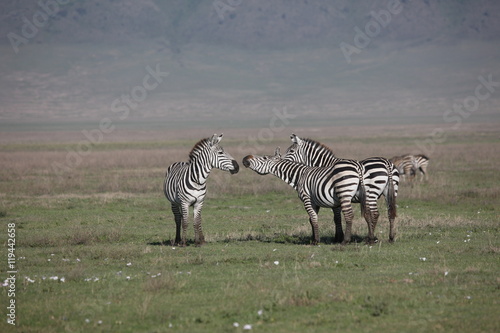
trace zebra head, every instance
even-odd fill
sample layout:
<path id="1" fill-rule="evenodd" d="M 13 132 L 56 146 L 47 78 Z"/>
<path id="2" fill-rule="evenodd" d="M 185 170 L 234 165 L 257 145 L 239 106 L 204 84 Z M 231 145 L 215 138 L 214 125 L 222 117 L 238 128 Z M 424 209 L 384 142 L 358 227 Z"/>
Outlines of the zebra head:
<path id="1" fill-rule="evenodd" d="M 293 161 L 298 163 L 307 164 L 307 157 L 308 155 L 304 148 L 306 148 L 303 140 L 293 133 L 290 137 L 292 142 L 292 144 L 287 150 L 283 158 L 285 160 Z"/>
<path id="2" fill-rule="evenodd" d="M 228 171 L 232 174 L 236 174 L 239 170 L 239 166 L 235 159 L 228 153 L 224 151 L 224 148 L 219 145 L 220 141 L 222 140 L 223 134 L 219 135 L 215 134 L 208 140 L 209 151 L 208 149 L 208 156 L 210 163 L 213 168 L 217 168 L 224 171 Z"/>
<path id="3" fill-rule="evenodd" d="M 280 149 L 278 146 L 275 151 L 275 155 L 265 155 L 261 156 L 255 155 L 248 155 L 244 157 L 242 162 L 245 167 L 249 168 L 257 173 L 261 175 L 265 175 L 270 173 L 274 165 L 281 159 Z"/>

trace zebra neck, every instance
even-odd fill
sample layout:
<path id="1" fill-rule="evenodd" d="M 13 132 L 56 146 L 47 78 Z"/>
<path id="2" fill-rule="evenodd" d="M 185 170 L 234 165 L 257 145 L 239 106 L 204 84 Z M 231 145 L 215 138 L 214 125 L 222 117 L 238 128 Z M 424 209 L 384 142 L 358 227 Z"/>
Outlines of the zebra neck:
<path id="1" fill-rule="evenodd" d="M 281 179 L 295 189 L 298 189 L 298 184 L 302 175 L 307 168 L 308 167 L 300 163 L 286 160 L 282 160 L 277 163 L 272 170 L 272 174 Z"/>
<path id="2" fill-rule="evenodd" d="M 211 170 L 211 166 L 201 163 L 202 159 L 196 159 L 191 161 L 190 166 L 190 180 L 200 185 L 204 185 L 206 182 Z"/>
<path id="3" fill-rule="evenodd" d="M 332 165 L 336 163 L 339 159 L 340 158 L 335 157 L 331 152 L 327 151 L 323 151 L 319 154 L 316 154 L 314 157 L 310 155 L 309 161 L 307 161 L 306 165 L 320 167 Z"/>

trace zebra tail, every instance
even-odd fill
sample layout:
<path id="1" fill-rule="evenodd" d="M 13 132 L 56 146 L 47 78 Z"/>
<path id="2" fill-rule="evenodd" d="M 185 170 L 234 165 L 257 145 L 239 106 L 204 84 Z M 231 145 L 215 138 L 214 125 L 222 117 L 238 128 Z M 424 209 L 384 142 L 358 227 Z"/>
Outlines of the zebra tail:
<path id="1" fill-rule="evenodd" d="M 366 203 L 367 205 L 366 198 L 366 191 L 364 182 L 363 178 L 364 178 L 363 174 L 360 178 L 360 181 L 358 189 L 359 189 L 359 200 L 361 208 L 361 215 L 364 216 L 367 210 Z"/>
<path id="2" fill-rule="evenodd" d="M 390 219 L 395 219 L 396 215 L 396 198 L 393 180 L 392 169 L 391 171 L 389 166 L 387 170 L 388 172 L 388 191 L 386 199 L 387 199 L 388 214 Z"/>

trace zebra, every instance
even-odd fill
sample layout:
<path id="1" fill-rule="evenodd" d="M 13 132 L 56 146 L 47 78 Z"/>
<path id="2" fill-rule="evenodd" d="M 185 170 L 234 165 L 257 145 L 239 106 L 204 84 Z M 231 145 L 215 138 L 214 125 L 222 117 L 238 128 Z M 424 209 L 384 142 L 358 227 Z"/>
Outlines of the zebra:
<path id="1" fill-rule="evenodd" d="M 186 237 L 188 222 L 189 207 L 193 205 L 194 215 L 195 244 L 199 246 L 205 243 L 201 225 L 201 211 L 206 193 L 206 182 L 212 168 L 217 168 L 224 171 L 228 171 L 232 174 L 239 172 L 239 165 L 219 144 L 223 136 L 215 134 L 210 138 L 206 138 L 201 140 L 195 144 L 190 153 L 188 162 L 176 162 L 169 166 L 165 176 L 163 188 L 165 196 L 170 202 L 176 225 L 176 236 L 174 245 L 186 246 Z M 181 224 L 182 226 L 182 238 L 181 235 Z"/>
<path id="2" fill-rule="evenodd" d="M 429 159 L 426 155 L 420 154 L 416 155 L 414 155 L 416 167 L 418 171 L 420 171 L 421 176 L 421 180 L 427 179 L 427 168 L 429 163 Z"/>
<path id="3" fill-rule="evenodd" d="M 417 162 L 415 156 L 408 154 L 404 154 L 406 155 L 394 156 L 389 160 L 395 165 L 404 181 L 408 177 L 411 182 L 415 178 L 416 172 L 418 168 Z"/>
<path id="4" fill-rule="evenodd" d="M 356 195 L 362 204 L 362 212 L 365 201 L 365 189 L 362 174 L 363 167 L 359 162 L 348 160 L 339 160 L 334 165 L 327 167 L 310 167 L 300 163 L 282 159 L 279 147 L 275 150 L 275 155 L 266 155 L 262 156 L 254 155 L 249 155 L 243 158 L 243 165 L 261 175 L 272 174 L 286 182 L 296 190 L 309 216 L 309 221 L 312 228 L 312 243 L 315 245 L 319 243 L 318 211 L 320 207 L 324 207 L 341 210 L 346 221 L 346 232 L 342 244 L 350 243 L 353 214 L 351 199 Z"/>
<path id="5" fill-rule="evenodd" d="M 372 157 L 359 161 L 364 169 L 363 178 L 366 189 L 366 205 L 367 209 L 364 216 L 368 226 L 368 242 L 375 242 L 375 230 L 379 215 L 377 203 L 378 198 L 383 194 L 386 198 L 390 228 L 389 233 L 389 241 L 393 243 L 395 236 L 396 198 L 398 190 L 399 180 L 399 175 L 398 171 L 390 161 L 381 157 Z M 311 139 L 302 139 L 293 133 L 290 137 L 293 144 L 287 150 L 283 159 L 299 162 L 309 166 L 322 167 L 333 165 L 342 159 L 337 158 L 331 149 L 325 145 Z M 339 209 L 334 209 L 334 221 L 336 229 L 335 241 L 342 241 L 342 232 L 341 215 Z M 358 202 L 357 198 L 353 197 L 354 202 Z"/>

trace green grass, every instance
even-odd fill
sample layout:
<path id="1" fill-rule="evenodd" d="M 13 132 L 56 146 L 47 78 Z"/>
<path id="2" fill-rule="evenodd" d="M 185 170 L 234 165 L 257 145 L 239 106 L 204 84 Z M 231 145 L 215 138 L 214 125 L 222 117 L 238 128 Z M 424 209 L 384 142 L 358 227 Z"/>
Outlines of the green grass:
<path id="1" fill-rule="evenodd" d="M 16 300 L 17 327 L 24 332 L 111 332 L 244 332 L 244 325 L 252 325 L 252 331 L 273 332 L 401 332 L 458 331 L 499 332 L 500 292 L 500 229 L 497 204 L 500 192 L 497 168 L 498 157 L 489 153 L 498 146 L 498 141 L 492 137 L 476 142 L 448 142 L 437 147 L 438 153 L 432 157 L 428 182 L 401 185 L 398 200 L 397 236 L 395 244 L 388 243 L 388 221 L 384 208 L 376 232 L 380 241 L 372 246 L 357 241 L 345 246 L 333 243 L 332 212 L 325 209 L 320 211 L 321 246 L 309 245 L 311 232 L 306 213 L 293 190 L 271 176 L 259 176 L 244 168 L 233 177 L 215 170 L 209 181 L 209 194 L 203 210 L 203 225 L 207 245 L 194 247 L 192 223 L 188 230 L 189 245 L 183 248 L 171 246 L 176 230 L 169 207 L 160 190 L 166 159 L 158 157 L 158 143 L 153 143 L 151 148 L 123 143 L 103 145 L 61 181 L 47 167 L 54 158 L 64 157 L 65 150 L 53 150 L 55 143 L 47 143 L 34 150 L 31 143 L 17 151 L 2 149 L 3 169 L 0 175 L 0 215 L 2 254 L 7 252 L 7 225 L 15 222 L 17 267 Z M 180 142 L 164 148 L 170 160 L 185 159 L 187 142 Z M 360 240 L 367 234 L 357 206 L 353 239 Z M 362 152 L 373 149 L 353 140 L 352 146 Z M 6 255 L 1 266 L 2 277 L 8 274 Z M 240 143 L 228 141 L 227 150 L 231 152 Z M 6 287 L 0 289 L 3 301 L 9 299 Z M 8 331 L 11 327 L 2 319 L 0 331 Z M 137 162 L 129 156 L 144 153 Z M 383 142 L 384 138 L 374 137 L 374 142 Z M 450 170 L 456 162 L 457 170 Z"/>

